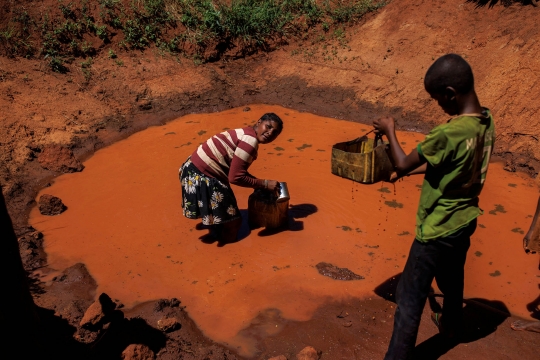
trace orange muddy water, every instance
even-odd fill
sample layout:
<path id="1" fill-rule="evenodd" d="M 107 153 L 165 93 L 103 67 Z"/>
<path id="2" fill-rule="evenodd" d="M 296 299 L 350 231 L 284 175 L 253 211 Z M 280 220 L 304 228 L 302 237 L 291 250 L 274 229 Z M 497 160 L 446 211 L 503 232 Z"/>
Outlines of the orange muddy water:
<path id="1" fill-rule="evenodd" d="M 275 106 L 253 105 L 248 113 L 236 108 L 222 113 L 189 115 L 164 125 L 147 129 L 98 152 L 85 162 L 84 172 L 63 175 L 55 179 L 53 185 L 39 192 L 59 196 L 69 209 L 63 214 L 51 217 L 41 215 L 36 207 L 31 211 L 30 224 L 45 234 L 45 246 L 50 266 L 60 270 L 79 262 L 84 262 L 98 284 L 98 292 L 105 292 L 129 307 L 148 300 L 177 297 L 203 332 L 213 340 L 227 344 L 246 357 L 256 353 L 257 340 L 239 334 L 261 311 L 277 308 L 284 319 L 307 320 L 319 306 L 331 300 L 372 297 L 374 288 L 402 271 L 413 236 L 421 176 L 407 178 L 394 185 L 386 183 L 363 185 L 332 175 L 330 171 L 331 146 L 335 143 L 356 138 L 371 129 L 367 125 L 321 117 Z M 285 129 L 276 142 L 259 146 L 259 157 L 249 169 L 257 177 L 286 181 L 291 195 L 291 229 L 274 234 L 258 229 L 250 232 L 244 223 L 240 241 L 220 247 L 200 239 L 208 230 L 196 230 L 197 221 L 183 218 L 181 208 L 181 191 L 177 169 L 201 142 L 226 128 L 242 127 L 252 123 L 265 112 L 275 112 L 284 119 Z M 519 174 L 505 172 L 499 163 L 491 163 L 480 205 L 485 212 L 473 237 L 467 260 L 465 290 L 466 297 L 502 301 L 512 313 L 524 317 L 529 316 L 525 305 L 538 297 L 538 256 L 526 256 L 522 249 L 522 238 L 531 221 L 538 194 L 531 180 Z M 365 280 L 339 281 L 320 275 L 315 267 L 318 262 L 328 262 L 364 276 Z M 411 150 L 424 136 L 420 134 L 400 132 L 398 136 L 404 147 Z M 241 209 L 246 210 L 250 189 L 234 188 Z M 266 329 L 269 336 L 280 331 L 281 323 L 268 323 Z"/>

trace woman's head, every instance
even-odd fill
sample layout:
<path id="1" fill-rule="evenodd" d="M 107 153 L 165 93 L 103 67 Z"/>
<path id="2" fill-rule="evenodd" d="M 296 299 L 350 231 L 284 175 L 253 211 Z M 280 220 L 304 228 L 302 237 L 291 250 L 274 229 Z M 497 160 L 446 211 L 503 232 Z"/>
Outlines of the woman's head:
<path id="1" fill-rule="evenodd" d="M 254 126 L 254 129 L 256 133 L 258 142 L 264 144 L 274 141 L 277 137 L 283 130 L 283 122 L 280 117 L 273 113 L 266 113 L 260 118 Z"/>

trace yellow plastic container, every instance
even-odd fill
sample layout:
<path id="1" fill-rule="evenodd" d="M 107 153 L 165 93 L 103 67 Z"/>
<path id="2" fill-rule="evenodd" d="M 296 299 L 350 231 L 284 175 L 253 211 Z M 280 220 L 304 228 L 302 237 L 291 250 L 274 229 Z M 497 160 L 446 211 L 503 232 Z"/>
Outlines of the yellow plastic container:
<path id="1" fill-rule="evenodd" d="M 333 174 L 356 181 L 361 183 L 370 184 L 382 181 L 388 181 L 394 169 L 393 165 L 389 158 L 387 144 L 383 142 L 380 136 L 376 136 L 374 140 L 365 135 L 355 140 L 335 144 L 332 148 L 331 170 Z"/>

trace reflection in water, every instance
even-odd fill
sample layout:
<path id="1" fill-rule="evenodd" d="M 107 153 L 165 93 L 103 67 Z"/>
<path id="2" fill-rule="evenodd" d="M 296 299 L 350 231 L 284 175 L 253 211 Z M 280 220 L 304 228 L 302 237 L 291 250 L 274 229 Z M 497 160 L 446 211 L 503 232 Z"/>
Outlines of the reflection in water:
<path id="1" fill-rule="evenodd" d="M 280 319 L 304 321 L 309 319 L 317 308 L 328 301 L 371 296 L 375 287 L 402 270 L 412 239 L 421 177 L 410 177 L 397 183 L 395 195 L 388 184 L 354 185 L 351 199 L 351 181 L 330 174 L 331 144 L 352 139 L 369 130 L 368 126 L 350 122 L 324 118 L 275 106 L 253 105 L 248 113 L 236 108 L 222 113 L 189 115 L 165 125 L 147 129 L 96 153 L 86 161 L 84 172 L 63 175 L 55 180 L 53 185 L 41 191 L 61 198 L 70 209 L 59 216 L 43 217 L 36 208 L 31 213 L 30 224 L 45 234 L 45 248 L 50 266 L 61 269 L 83 261 L 98 284 L 98 293 L 104 292 L 131 307 L 138 303 L 159 298 L 179 298 L 199 327 L 212 339 L 229 344 L 243 355 L 250 355 L 256 348 L 256 339 L 247 340 L 251 333 L 239 332 L 250 327 L 255 318 L 269 309 L 277 309 Z M 220 132 L 225 124 L 232 128 L 249 124 L 267 112 L 276 112 L 285 122 L 284 134 L 271 144 L 259 146 L 259 158 L 249 169 L 254 176 L 287 182 L 290 195 L 289 228 L 271 232 L 264 229 L 250 231 L 244 223 L 238 242 L 218 245 L 195 226 L 201 221 L 190 221 L 182 216 L 178 168 L 198 143 L 207 139 L 207 134 Z M 505 212 L 486 213 L 480 220 L 485 227 L 479 227 L 472 238 L 466 268 L 465 296 L 503 301 L 513 313 L 528 317 L 527 303 L 538 296 L 537 280 L 531 272 L 536 266 L 536 258 L 522 253 L 521 234 L 511 231 L 517 227 L 526 228 L 536 205 L 530 195 L 529 180 L 502 170 L 501 164 L 492 164 L 489 177 L 480 200 L 482 209 L 490 210 L 503 205 Z M 326 262 L 364 276 L 364 281 L 339 281 L 320 275 L 314 265 L 321 262 Z M 240 208 L 246 208 L 251 189 L 234 188 Z M 413 147 L 423 135 L 402 132 L 398 137 Z M 378 191 L 386 186 L 390 192 Z M 498 270 L 499 276 L 488 276 Z"/>

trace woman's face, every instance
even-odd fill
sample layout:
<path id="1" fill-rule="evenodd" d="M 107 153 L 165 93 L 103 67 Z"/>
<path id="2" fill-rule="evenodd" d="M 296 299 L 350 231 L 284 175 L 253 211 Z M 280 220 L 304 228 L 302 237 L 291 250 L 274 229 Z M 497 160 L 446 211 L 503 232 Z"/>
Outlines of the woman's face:
<path id="1" fill-rule="evenodd" d="M 269 120 L 264 120 L 266 121 L 259 120 L 256 125 L 255 130 L 257 136 L 258 142 L 264 144 L 269 143 L 275 140 L 281 131 L 281 127 L 277 122 Z"/>

